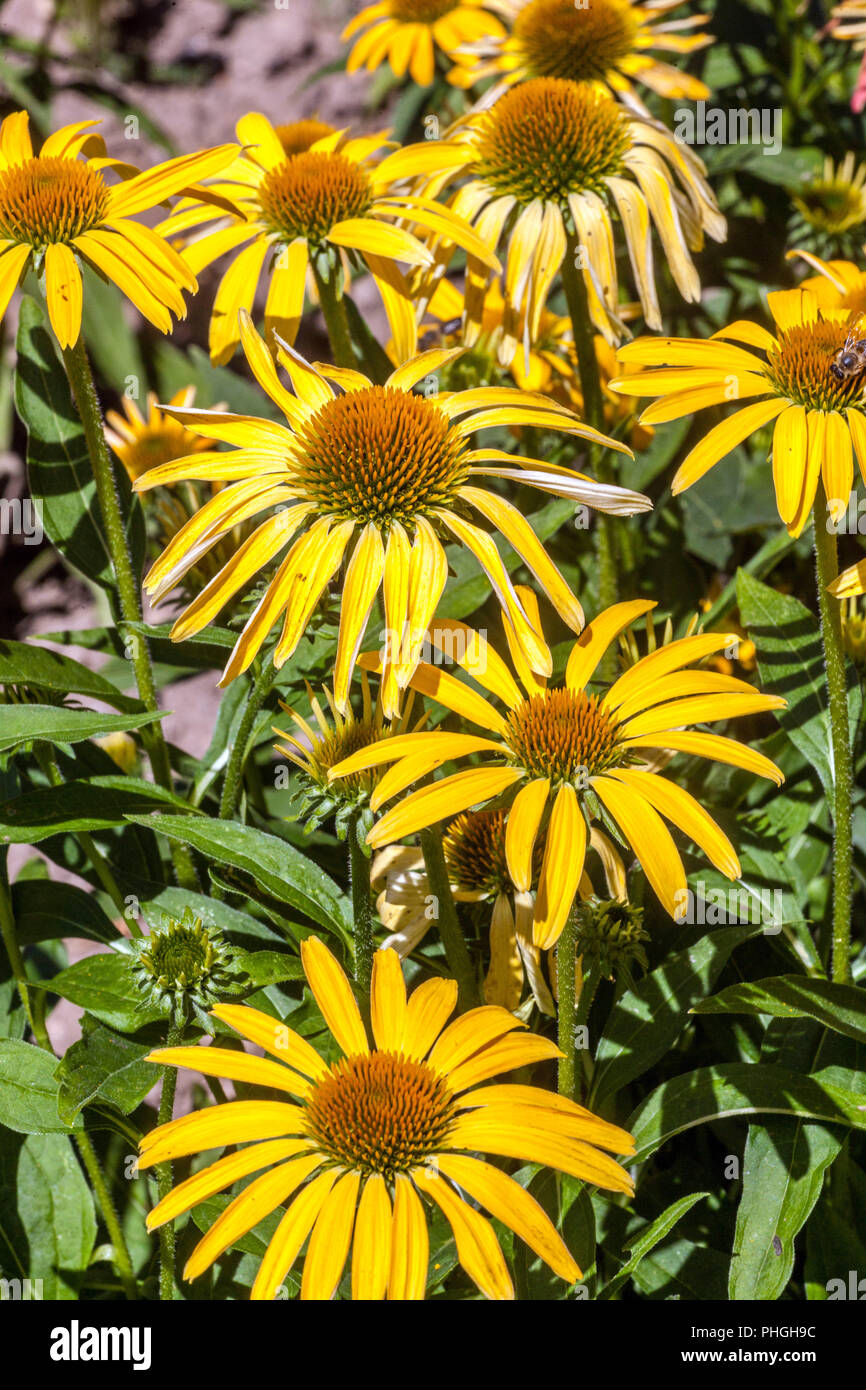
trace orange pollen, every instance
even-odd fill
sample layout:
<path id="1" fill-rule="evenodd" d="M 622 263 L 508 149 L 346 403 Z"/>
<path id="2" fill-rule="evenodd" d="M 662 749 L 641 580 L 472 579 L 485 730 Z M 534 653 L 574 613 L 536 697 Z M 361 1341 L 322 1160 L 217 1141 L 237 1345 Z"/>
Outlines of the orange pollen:
<path id="1" fill-rule="evenodd" d="M 614 719 L 600 708 L 598 697 L 562 688 L 533 694 L 509 713 L 507 741 L 513 756 L 532 776 L 550 778 L 553 784 L 570 783 L 582 790 L 586 779 L 621 762 L 618 750 L 618 728 Z"/>
<path id="2" fill-rule="evenodd" d="M 431 399 L 397 389 L 375 385 L 346 393 L 325 404 L 304 426 L 297 428 L 291 465 L 305 497 L 315 503 L 321 513 L 387 528 L 394 519 L 410 525 L 416 516 L 452 504 L 455 492 L 467 478 L 469 465 L 461 461 L 465 443 L 451 428 L 448 418 Z"/>
<path id="3" fill-rule="evenodd" d="M 458 7 L 459 0 L 390 0 L 390 17 L 402 23 L 432 24 Z"/>
<path id="4" fill-rule="evenodd" d="M 565 205 L 570 194 L 592 191 L 605 198 L 608 178 L 623 173 L 625 156 L 631 144 L 628 116 L 605 93 L 561 79 L 544 77 L 522 83 L 512 89 L 477 119 L 478 177 L 502 195 L 513 196 L 525 205 L 536 199 Z"/>
<path id="5" fill-rule="evenodd" d="M 780 396 L 786 397 L 810 410 L 843 411 L 862 397 L 866 378 L 866 371 L 839 380 L 831 370 L 831 365 L 845 342 L 849 331 L 848 323 L 819 318 L 814 322 L 799 324 L 778 333 L 779 349 L 768 352 L 767 375 Z"/>
<path id="6" fill-rule="evenodd" d="M 58 157 L 30 158 L 0 172 L 0 236 L 41 249 L 52 243 L 67 243 L 103 222 L 107 209 L 109 191 L 101 175 L 86 163 Z"/>
<path id="7" fill-rule="evenodd" d="M 578 8 L 572 0 L 532 0 L 519 13 L 514 24 L 512 42 L 531 76 L 561 77 L 574 82 L 603 80 L 607 73 L 634 50 L 640 22 L 628 0 L 592 0 L 589 5 Z"/>
<path id="8" fill-rule="evenodd" d="M 267 172 L 257 190 L 262 219 L 269 230 L 287 242 L 301 237 L 314 244 L 321 243 L 335 224 L 347 219 L 364 216 L 371 204 L 372 195 L 368 177 L 360 166 L 340 153 L 309 150 L 293 155 Z"/>
<path id="9" fill-rule="evenodd" d="M 275 132 L 287 157 L 293 156 L 308 151 L 313 144 L 334 132 L 335 128 L 328 123 L 312 118 L 275 126 Z"/>
<path id="10" fill-rule="evenodd" d="M 378 1051 L 341 1059 L 331 1067 L 328 1076 L 313 1087 L 305 1106 L 311 1139 L 335 1162 L 367 1174 L 379 1173 L 388 1180 L 421 1164 L 438 1151 L 448 1134 L 454 1114 L 453 1097 L 444 1079 L 424 1062 L 417 1062 L 395 1053 Z"/>
<path id="11" fill-rule="evenodd" d="M 444 851 L 451 881 L 459 891 L 484 893 L 490 896 L 513 891 L 514 887 L 508 872 L 505 850 L 506 811 L 500 809 L 462 813 L 448 825 L 444 838 Z M 536 843 L 536 872 L 541 871 L 541 840 Z"/>

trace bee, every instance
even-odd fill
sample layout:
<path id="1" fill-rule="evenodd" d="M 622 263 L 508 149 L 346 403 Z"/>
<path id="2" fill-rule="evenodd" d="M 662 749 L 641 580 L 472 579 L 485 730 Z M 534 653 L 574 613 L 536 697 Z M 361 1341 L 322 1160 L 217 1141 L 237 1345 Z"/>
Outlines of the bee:
<path id="1" fill-rule="evenodd" d="M 849 321 L 849 329 L 844 343 L 832 360 L 829 370 L 839 383 L 866 372 L 866 314 L 856 313 Z"/>

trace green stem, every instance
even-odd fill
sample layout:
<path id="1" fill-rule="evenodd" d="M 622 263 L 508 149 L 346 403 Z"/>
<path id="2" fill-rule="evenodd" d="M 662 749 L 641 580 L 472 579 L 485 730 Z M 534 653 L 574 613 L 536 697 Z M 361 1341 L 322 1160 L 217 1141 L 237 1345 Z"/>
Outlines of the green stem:
<path id="1" fill-rule="evenodd" d="M 89 1137 L 85 1132 L 73 1135 L 112 1243 L 115 1266 L 128 1299 L 137 1299 L 137 1286 L 128 1247 L 97 1157 Z M 0 870 L 0 933 L 9 958 L 11 969 L 37 1046 L 45 1051 L 54 1054 L 42 1015 L 33 1011 L 23 958 L 17 938 L 7 877 L 4 865 Z"/>
<path id="2" fill-rule="evenodd" d="M 580 246 L 573 232 L 569 235 L 561 272 L 564 291 L 572 327 L 584 405 L 583 415 L 587 423 L 597 430 L 604 430 L 604 402 L 594 340 L 595 332 L 589 313 L 587 293 L 583 275 L 577 264 Z M 596 551 L 598 608 L 601 612 L 618 601 L 616 518 L 600 511 L 597 515 L 593 531 Z M 594 447 L 590 452 L 595 474 L 601 482 L 612 482 L 613 472 L 601 449 Z M 603 679 L 612 679 L 615 674 L 616 648 L 610 647 L 602 659 L 600 674 Z"/>
<path id="3" fill-rule="evenodd" d="M 332 355 L 336 366 L 349 368 L 355 368 L 357 364 L 341 287 L 338 278 L 340 273 L 336 258 L 326 253 L 322 253 L 312 258 L 312 265 L 322 311 L 328 332 Z"/>
<path id="4" fill-rule="evenodd" d="M 175 1233 L 174 1222 L 170 1221 L 159 1228 L 160 1264 L 159 1285 L 160 1301 L 173 1301 L 175 1293 Z M 162 1088 L 158 1116 L 158 1125 L 162 1126 L 172 1120 L 177 1080 L 177 1067 L 168 1066 L 163 1069 Z M 171 1160 L 156 1165 L 158 1199 L 162 1200 L 171 1191 L 173 1178 Z M 182 1041 L 183 1027 L 173 1016 L 167 1032 L 166 1047 L 175 1047 Z"/>
<path id="5" fill-rule="evenodd" d="M 420 838 L 429 887 L 436 906 L 438 926 L 449 968 L 458 985 L 458 1002 L 462 1010 L 474 1007 L 478 1002 L 477 982 L 471 959 L 456 912 L 445 859 L 440 826 L 432 826 L 421 831 Z"/>
<path id="6" fill-rule="evenodd" d="M 39 1046 L 47 1050 L 52 1050 L 41 1015 L 35 1012 L 31 998 L 23 958 L 17 938 L 12 907 L 11 894 L 6 874 L 5 864 L 0 864 L 0 932 L 29 1026 Z"/>
<path id="7" fill-rule="evenodd" d="M 356 814 L 349 824 L 349 862 L 353 917 L 354 958 L 355 978 L 365 1001 L 370 997 L 374 944 L 370 883 L 370 862 L 359 839 L 361 824 Z"/>
<path id="8" fill-rule="evenodd" d="M 79 1152 L 111 1240 L 116 1268 L 128 1300 L 138 1300 L 137 1286 L 129 1252 L 109 1190 L 90 1139 L 86 1133 L 78 1133 L 75 1137 Z"/>
<path id="9" fill-rule="evenodd" d="M 73 346 L 63 349 L 63 358 L 83 427 L 96 486 L 106 540 L 114 571 L 123 624 L 143 622 L 138 585 L 126 536 L 116 478 L 105 438 L 101 411 L 83 334 Z M 158 712 L 158 700 L 148 645 L 138 632 L 128 634 L 132 648 L 132 662 L 140 699 L 149 712 Z M 156 782 L 167 790 L 173 790 L 168 750 L 160 725 L 156 722 L 142 730 L 142 738 L 147 749 Z M 185 846 L 172 845 L 172 854 L 181 886 L 195 888 L 197 883 L 193 862 Z"/>
<path id="10" fill-rule="evenodd" d="M 263 660 L 259 673 L 252 683 L 245 708 L 226 767 L 219 808 L 219 820 L 232 820 L 238 808 L 249 741 L 255 722 L 272 684 L 274 672 L 272 664 Z"/>
<path id="11" fill-rule="evenodd" d="M 576 943 L 579 907 L 576 901 L 570 911 L 557 944 L 557 991 L 558 1043 L 562 1056 L 559 1063 L 558 1088 L 560 1094 L 574 1100 L 576 1091 Z"/>
<path id="12" fill-rule="evenodd" d="M 853 876 L 852 810 L 853 764 L 849 727 L 846 663 L 839 601 L 826 591 L 838 574 L 837 537 L 827 524 L 829 515 L 823 483 L 819 483 L 814 508 L 814 536 L 818 595 L 827 680 L 834 782 L 832 813 L 834 837 L 833 854 L 832 979 L 839 983 L 849 982 Z"/>

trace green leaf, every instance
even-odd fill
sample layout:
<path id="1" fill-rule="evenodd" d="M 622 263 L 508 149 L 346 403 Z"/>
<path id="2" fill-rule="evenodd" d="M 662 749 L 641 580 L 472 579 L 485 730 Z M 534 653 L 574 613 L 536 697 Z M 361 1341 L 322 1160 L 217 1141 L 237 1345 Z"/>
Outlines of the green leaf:
<path id="1" fill-rule="evenodd" d="M 80 1040 L 72 1044 L 58 1066 L 56 1075 L 59 1083 L 58 1107 L 61 1118 L 70 1125 L 84 1106 L 99 1100 L 116 1106 L 125 1116 L 135 1110 L 159 1079 L 159 1069 L 143 1059 L 151 1049 L 149 1044 L 140 1044 L 102 1025 L 89 1026 Z"/>
<path id="2" fill-rule="evenodd" d="M 783 1294 L 795 1265 L 795 1238 L 807 1222 L 820 1195 L 826 1171 L 838 1155 L 844 1136 L 838 1128 L 786 1116 L 774 1116 L 764 1123 L 750 1124 L 742 1165 L 742 1183 L 729 1276 L 729 1297 L 733 1300 L 775 1300 Z M 782 1018 L 774 1020 L 766 1031 L 761 1060 L 801 1073 L 811 1071 L 818 1065 L 828 1034 L 810 1020 Z"/>
<path id="3" fill-rule="evenodd" d="M 636 1152 L 633 1162 L 642 1162 L 671 1138 L 697 1125 L 728 1117 L 753 1115 L 766 1112 L 846 1125 L 859 1130 L 866 1130 L 866 1106 L 859 1092 L 776 1066 L 741 1063 L 726 1063 L 715 1067 L 701 1068 L 663 1083 L 641 1102 L 624 1126 L 634 1137 Z"/>
<path id="4" fill-rule="evenodd" d="M 234 955 L 236 961 L 245 971 L 252 985 L 257 989 L 264 988 L 270 985 L 305 978 L 300 959 L 278 951 L 260 950 L 250 951 L 240 948 L 235 948 Z"/>
<path id="5" fill-rule="evenodd" d="M 757 650 L 760 680 L 764 692 L 783 696 L 788 702 L 786 709 L 774 711 L 779 723 L 795 746 L 817 772 L 828 797 L 835 793 L 826 681 L 820 632 L 813 614 L 793 596 L 779 593 L 740 570 L 738 575 L 737 594 L 741 618 Z M 852 666 L 849 711 L 852 738 L 856 730 L 862 699 Z"/>
<path id="6" fill-rule="evenodd" d="M 17 880 L 11 888 L 13 914 L 20 946 L 69 937 L 93 940 L 110 945 L 118 939 L 118 933 L 112 922 L 91 893 L 75 885 L 48 880 L 30 881 Z"/>
<path id="7" fill-rule="evenodd" d="M 141 702 L 120 692 L 112 682 L 73 659 L 49 648 L 4 639 L 0 644 L 0 685 L 31 685 L 58 693 L 85 695 L 102 701 L 121 711 L 130 713 L 142 710 Z"/>
<path id="8" fill-rule="evenodd" d="M 97 1232 L 93 1198 L 68 1136 L 61 1134 L 31 1134 L 23 1139 L 8 1133 L 0 1135 L 0 1248 L 4 1276 L 41 1281 L 41 1286 L 31 1284 L 31 1296 L 53 1301 L 76 1300 L 80 1295 L 80 1276 L 89 1266 Z"/>
<path id="9" fill-rule="evenodd" d="M 698 1014 L 719 1014 L 746 1013 L 765 1014 L 780 1018 L 810 1017 L 837 1032 L 866 1043 L 866 989 L 795 975 L 784 975 L 756 981 L 744 981 L 730 986 L 716 995 L 697 1004 L 691 1011 Z"/>
<path id="10" fill-rule="evenodd" d="M 173 806 L 188 812 L 192 809 L 179 797 L 154 784 L 136 778 L 108 774 L 83 780 L 74 780 L 56 788 L 40 788 L 0 804 L 0 843 L 34 843 L 61 832 L 95 831 L 122 825 L 131 812 L 144 813 L 151 809 Z"/>
<path id="11" fill-rule="evenodd" d="M 27 461 L 31 496 L 39 508 L 46 534 L 68 562 L 106 590 L 114 589 L 114 577 L 83 429 L 71 396 L 68 380 L 56 352 L 43 312 L 34 300 L 25 296 L 20 304 L 15 389 L 16 410 L 28 432 Z M 114 468 L 129 542 L 134 556 L 140 561 L 144 547 L 144 525 L 140 504 L 133 498 L 127 476 L 119 464 Z"/>
<path id="12" fill-rule="evenodd" d="M 76 962 L 50 979 L 31 983 L 31 988 L 40 988 L 82 1007 L 103 1023 L 122 1032 L 136 1032 L 145 1025 L 165 1016 L 164 1012 L 143 1000 L 134 976 L 131 961 L 125 956 L 113 952 L 89 956 Z"/>
<path id="13" fill-rule="evenodd" d="M 0 753 L 5 753 L 38 739 L 56 744 L 70 744 L 113 733 L 139 729 L 164 717 L 165 712 L 142 712 L 131 714 L 110 714 L 61 706 L 29 704 L 4 707 L 0 737 Z"/>
<path id="14" fill-rule="evenodd" d="M 673 1203 L 656 1219 L 645 1226 L 641 1232 L 626 1249 L 631 1256 L 616 1274 L 599 1292 L 598 1299 L 610 1299 L 624 1286 L 645 1256 L 666 1237 L 681 1218 L 697 1203 L 712 1195 L 709 1191 L 690 1194 Z"/>
<path id="15" fill-rule="evenodd" d="M 231 866 L 249 875 L 277 900 L 288 903 L 320 925 L 338 934 L 346 941 L 350 940 L 352 921 L 350 904 L 335 882 L 321 869 L 286 841 L 236 822 L 155 814 L 150 816 L 128 816 L 129 820 L 189 846 L 219 864 Z"/>
<path id="16" fill-rule="evenodd" d="M 34 1045 L 14 1039 L 0 1039 L 0 1125 L 21 1134 L 40 1134 L 67 1133 L 71 1127 L 77 1129 L 83 1127 L 79 1119 L 72 1127 L 60 1119 L 58 1112 L 58 1082 L 56 1078 L 57 1059 L 53 1054 Z"/>
<path id="17" fill-rule="evenodd" d="M 674 954 L 622 996 L 613 1008 L 597 1050 L 593 1100 L 602 1100 L 647 1070 L 668 1052 L 687 1023 L 691 1006 L 704 998 L 723 969 L 735 947 L 761 931 L 760 925 L 749 924 L 708 933 L 687 949 Z"/>

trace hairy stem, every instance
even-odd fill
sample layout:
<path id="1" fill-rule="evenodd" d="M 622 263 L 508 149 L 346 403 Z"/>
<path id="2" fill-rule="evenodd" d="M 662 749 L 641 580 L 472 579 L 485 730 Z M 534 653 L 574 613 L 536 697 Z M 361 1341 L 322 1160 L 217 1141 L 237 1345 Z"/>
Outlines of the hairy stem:
<path id="1" fill-rule="evenodd" d="M 102 415 L 83 335 L 77 341 L 72 347 L 63 349 L 63 358 L 84 431 L 94 477 L 106 540 L 114 572 L 123 623 L 142 623 L 142 613 L 139 591 L 124 526 L 117 483 L 104 432 Z M 139 633 L 129 633 L 133 667 L 140 699 L 149 712 L 158 712 L 157 695 L 148 645 Z M 157 722 L 142 729 L 142 737 L 148 752 L 155 780 L 166 790 L 173 789 L 168 750 L 160 726 Z M 192 860 L 186 847 L 174 845 L 172 854 L 178 879 L 182 886 L 196 888 L 197 882 Z"/>
<path id="2" fill-rule="evenodd" d="M 374 945 L 370 881 L 370 862 L 359 839 L 360 825 L 358 816 L 353 816 L 349 828 L 349 863 L 353 916 L 354 962 L 355 978 L 365 1001 L 369 999 L 371 984 Z"/>
<path id="3" fill-rule="evenodd" d="M 562 1056 L 559 1061 L 558 1078 L 558 1089 L 560 1094 L 570 1099 L 576 1098 L 576 946 L 579 906 L 576 901 L 568 915 L 557 945 L 557 997 L 558 1043 Z"/>
<path id="4" fill-rule="evenodd" d="M 219 808 L 219 820 L 232 820 L 238 808 L 249 741 L 258 715 L 271 687 L 273 676 L 273 666 L 268 662 L 263 661 L 259 673 L 252 683 L 245 708 L 226 767 Z"/>
<path id="5" fill-rule="evenodd" d="M 175 1293 L 175 1246 L 176 1242 L 174 1222 L 170 1221 L 159 1228 L 160 1267 L 159 1276 L 159 1295 L 161 1301 L 173 1301 Z M 172 1120 L 177 1080 L 177 1067 L 168 1066 L 163 1069 L 162 1088 L 158 1116 L 158 1126 L 165 1124 Z M 157 1190 L 159 1201 L 167 1196 L 172 1187 L 172 1165 L 170 1160 L 156 1165 Z M 182 1039 L 183 1027 L 173 1016 L 167 1032 L 166 1047 L 176 1047 Z"/>
<path id="6" fill-rule="evenodd" d="M 457 915 L 451 890 L 440 827 L 433 826 L 421 831 L 420 838 L 427 876 L 437 915 L 436 919 L 449 968 L 458 985 L 459 1006 L 463 1011 L 478 1004 L 478 989 L 472 962 Z"/>
<path id="7" fill-rule="evenodd" d="M 339 268 L 335 257 L 320 255 L 312 259 L 312 265 L 322 311 L 328 332 L 332 355 L 336 366 L 351 368 L 356 367 L 356 360 L 341 286 L 339 282 Z"/>
<path id="8" fill-rule="evenodd" d="M 594 341 L 595 332 L 589 313 L 587 294 L 582 272 L 578 267 L 579 247 L 576 236 L 570 234 L 561 270 L 564 291 L 572 327 L 584 405 L 583 414 L 587 423 L 597 430 L 604 430 L 604 411 L 602 387 Z M 598 608 L 602 611 L 616 603 L 618 598 L 617 541 L 615 518 L 601 511 L 596 517 L 593 530 L 596 556 Z M 601 449 L 594 447 L 590 452 L 594 473 L 600 482 L 613 482 L 613 473 Z M 615 650 L 612 646 L 603 656 L 600 673 L 605 680 L 615 676 Z"/>
<path id="9" fill-rule="evenodd" d="M 827 526 L 828 510 L 823 484 L 819 483 L 814 508 L 814 537 L 818 596 L 827 680 L 834 786 L 832 811 L 834 840 L 833 849 L 832 980 L 843 984 L 850 980 L 850 952 L 853 887 L 852 834 L 853 761 L 849 726 L 846 663 L 839 601 L 827 592 L 827 587 L 838 576 L 837 535 Z"/>

